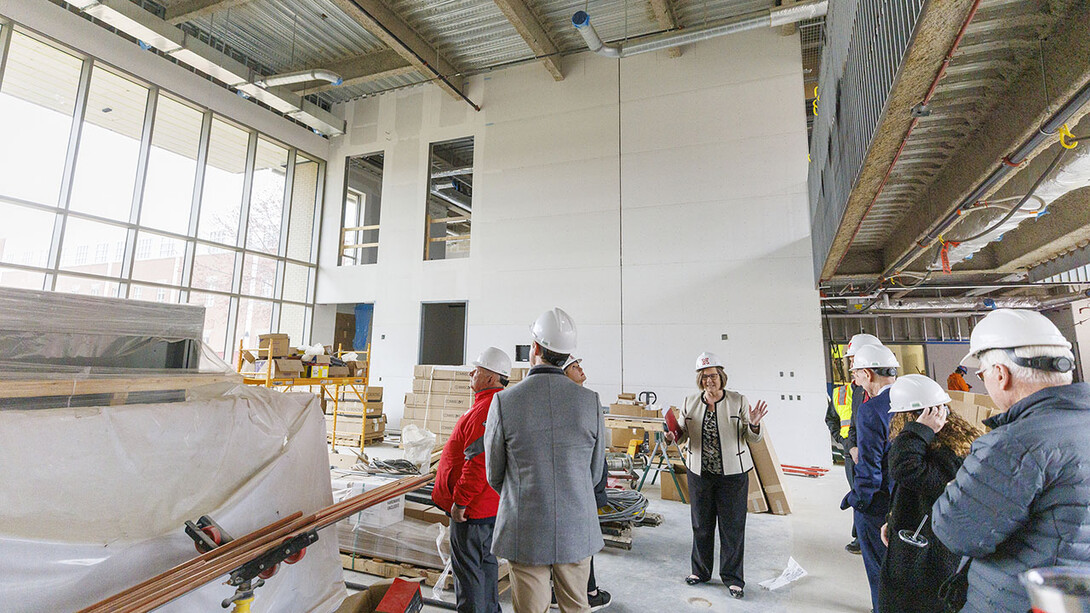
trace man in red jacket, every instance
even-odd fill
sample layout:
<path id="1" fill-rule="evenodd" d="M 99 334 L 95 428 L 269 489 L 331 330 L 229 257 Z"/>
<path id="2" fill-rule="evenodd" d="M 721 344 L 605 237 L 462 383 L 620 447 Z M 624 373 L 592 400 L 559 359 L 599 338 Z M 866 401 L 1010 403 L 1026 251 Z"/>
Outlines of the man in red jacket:
<path id="1" fill-rule="evenodd" d="M 489 347 L 472 363 L 475 367 L 471 374 L 471 386 L 474 393 L 473 407 L 460 417 L 442 452 L 432 496 L 436 505 L 451 516 L 450 537 L 457 609 L 461 613 L 499 613 L 498 592 L 498 562 L 491 550 L 499 497 L 487 482 L 483 438 L 487 415 L 494 395 L 507 386 L 512 362 L 506 353 L 495 347 Z"/>

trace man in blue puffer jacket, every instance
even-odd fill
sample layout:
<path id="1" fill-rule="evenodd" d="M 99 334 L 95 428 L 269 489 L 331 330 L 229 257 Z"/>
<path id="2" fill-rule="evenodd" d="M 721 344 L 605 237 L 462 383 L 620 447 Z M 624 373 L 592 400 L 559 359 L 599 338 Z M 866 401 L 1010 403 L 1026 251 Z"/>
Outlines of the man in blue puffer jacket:
<path id="1" fill-rule="evenodd" d="M 982 319 L 972 331 L 969 354 L 961 363 L 977 370 L 988 392 L 1002 412 L 984 422 L 994 430 L 976 440 L 960 471 L 933 507 L 933 532 L 952 552 L 971 557 L 968 596 L 963 613 L 1026 613 L 1031 602 L 1017 575 L 1032 568 L 1057 565 L 1090 567 L 1090 383 L 1072 384 L 1073 357 L 1070 344 L 1047 318 L 1034 311 L 999 309 Z"/>

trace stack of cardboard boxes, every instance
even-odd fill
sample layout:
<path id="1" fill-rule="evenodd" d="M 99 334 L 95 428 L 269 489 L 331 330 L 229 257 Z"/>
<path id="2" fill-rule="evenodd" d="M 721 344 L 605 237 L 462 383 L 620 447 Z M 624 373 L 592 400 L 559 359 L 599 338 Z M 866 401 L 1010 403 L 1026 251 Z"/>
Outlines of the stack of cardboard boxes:
<path id="1" fill-rule="evenodd" d="M 242 351 L 242 372 L 246 374 L 266 375 L 271 362 L 273 379 L 290 378 L 332 378 L 365 377 L 367 373 L 366 361 L 342 361 L 331 357 L 332 347 L 325 346 L 326 354 L 312 356 L 306 362 L 302 361 L 303 350 L 290 345 L 290 337 L 286 334 L 275 333 L 259 335 L 259 347 L 256 355 L 249 351 Z"/>
<path id="2" fill-rule="evenodd" d="M 629 393 L 620 393 L 616 401 L 610 405 L 608 413 L 612 415 L 647 418 L 659 418 L 663 417 L 659 409 L 648 409 L 646 404 L 636 400 L 636 395 Z M 644 440 L 646 432 L 643 428 L 611 428 L 609 448 L 614 451 L 625 451 L 628 447 L 631 440 Z M 650 444 L 654 444 L 653 439 Z"/>
<path id="3" fill-rule="evenodd" d="M 373 444 L 379 442 L 383 439 L 387 423 L 387 419 L 383 411 L 383 388 L 378 386 L 369 386 L 365 391 L 363 387 L 358 388 L 359 393 L 366 398 L 366 404 L 341 401 L 337 416 L 336 426 L 337 444 L 358 445 L 362 434 L 363 444 Z M 333 434 L 333 417 L 330 413 L 326 416 L 327 436 L 331 441 Z"/>
<path id="4" fill-rule="evenodd" d="M 470 376 L 471 367 L 417 365 L 414 370 L 413 391 L 405 394 L 405 409 L 402 421 L 402 427 L 409 424 L 414 424 L 437 435 L 439 443 L 445 442 L 450 436 L 457 421 L 473 405 L 473 393 L 471 389 Z M 513 368 L 509 385 L 515 385 L 525 376 L 527 368 Z"/>
<path id="5" fill-rule="evenodd" d="M 969 392 L 963 392 L 951 390 L 947 392 L 951 398 L 950 410 L 978 428 L 983 432 L 987 432 L 988 428 L 983 424 L 984 420 L 1001 412 L 990 397 L 985 394 L 977 394 Z"/>

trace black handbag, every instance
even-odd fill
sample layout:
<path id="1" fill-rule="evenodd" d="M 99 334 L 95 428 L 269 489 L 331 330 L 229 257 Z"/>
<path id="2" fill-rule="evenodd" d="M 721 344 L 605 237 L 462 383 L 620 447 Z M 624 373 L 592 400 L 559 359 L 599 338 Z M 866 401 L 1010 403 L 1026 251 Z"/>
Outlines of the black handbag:
<path id="1" fill-rule="evenodd" d="M 946 579 L 939 588 L 938 594 L 945 605 L 945 613 L 958 613 L 966 605 L 968 589 L 968 575 L 971 561 L 970 557 L 964 557 L 955 573 Z"/>

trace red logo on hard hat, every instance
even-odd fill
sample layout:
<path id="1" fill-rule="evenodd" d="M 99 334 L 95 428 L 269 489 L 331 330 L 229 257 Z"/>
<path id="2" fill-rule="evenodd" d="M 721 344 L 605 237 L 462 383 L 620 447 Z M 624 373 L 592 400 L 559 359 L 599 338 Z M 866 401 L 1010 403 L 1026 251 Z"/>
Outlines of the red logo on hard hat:
<path id="1" fill-rule="evenodd" d="M 702 358 L 702 364 L 708 365 L 710 362 L 709 358 L 705 357 L 706 358 Z"/>

